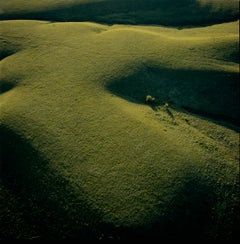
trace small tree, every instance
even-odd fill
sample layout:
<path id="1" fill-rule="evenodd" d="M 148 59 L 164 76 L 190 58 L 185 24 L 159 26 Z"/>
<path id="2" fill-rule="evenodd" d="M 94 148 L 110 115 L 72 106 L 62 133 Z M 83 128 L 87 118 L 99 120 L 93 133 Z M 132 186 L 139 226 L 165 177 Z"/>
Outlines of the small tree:
<path id="1" fill-rule="evenodd" d="M 146 102 L 153 103 L 157 100 L 156 99 L 150 95 L 147 95 L 146 98 Z"/>

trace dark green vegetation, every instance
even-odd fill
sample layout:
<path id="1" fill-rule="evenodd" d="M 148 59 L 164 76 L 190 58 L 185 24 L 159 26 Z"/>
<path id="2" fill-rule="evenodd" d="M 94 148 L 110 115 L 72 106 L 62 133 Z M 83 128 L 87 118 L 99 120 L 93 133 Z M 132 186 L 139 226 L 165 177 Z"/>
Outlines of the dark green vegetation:
<path id="1" fill-rule="evenodd" d="M 239 25 L 236 15 L 238 1 L 209 0 L 191 1 L 162 1 L 130 1 L 58 0 L 39 1 L 15 0 L 1 1 L 2 19 L 34 18 L 53 21 L 17 20 L 0 21 L 0 51 L 1 55 L 0 104 L 0 239 L 76 239 L 80 240 L 119 239 L 231 240 L 238 238 L 239 216 Z M 182 28 L 169 28 L 157 26 L 115 25 L 111 26 L 84 22 L 55 23 L 64 19 L 68 21 L 88 20 L 108 23 L 159 23 Z M 146 102 L 147 95 L 157 98 L 153 103 Z M 205 27 L 183 28 L 198 24 Z M 215 23 L 221 24 L 206 26 Z"/>
<path id="2" fill-rule="evenodd" d="M 220 0 L 216 1 L 202 0 L 199 1 L 195 0 L 147 0 L 96 0 L 89 1 L 75 0 L 67 4 L 62 1 L 62 3 L 54 5 L 50 1 L 41 10 L 35 9 L 31 11 L 28 10 L 27 2 L 23 1 L 24 4 L 20 5 L 19 8 L 14 11 L 14 4 L 12 9 L 5 9 L 0 16 L 1 19 L 31 19 L 55 21 L 90 21 L 111 24 L 117 23 L 128 24 L 157 24 L 171 26 L 189 26 L 200 25 L 200 26 L 236 20 L 238 19 L 238 0 Z M 11 0 L 9 4 L 11 7 Z"/>

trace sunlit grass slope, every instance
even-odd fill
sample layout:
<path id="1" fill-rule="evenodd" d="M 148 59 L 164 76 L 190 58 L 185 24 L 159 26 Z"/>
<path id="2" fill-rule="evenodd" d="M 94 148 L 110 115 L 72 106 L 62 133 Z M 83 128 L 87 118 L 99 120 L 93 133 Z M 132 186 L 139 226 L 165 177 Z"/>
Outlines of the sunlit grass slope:
<path id="1" fill-rule="evenodd" d="M 177 26 L 181 27 L 184 26 L 207 25 L 217 23 L 222 23 L 228 21 L 233 21 L 239 19 L 239 0 L 152 0 L 67 0 L 31 0 L 31 3 L 27 0 L 0 0 L 0 19 L 32 19 L 56 21 L 91 21 L 112 24 L 120 23 L 125 24 L 155 24 Z"/>
<path id="2" fill-rule="evenodd" d="M 1 189 L 0 232 L 1 238 L 78 238 L 82 239 L 117 238 L 150 238 L 189 239 L 193 238 L 232 239 L 237 233 L 239 199 L 238 190 L 239 169 L 238 160 L 239 91 L 238 74 L 238 22 L 184 30 L 178 30 L 173 28 L 113 25 L 109 26 L 90 23 L 55 23 L 21 20 L 21 21 L 1 21 L 1 93 L 0 97 L 1 143 Z M 151 104 L 144 102 L 147 95 L 156 96 L 156 102 Z"/>

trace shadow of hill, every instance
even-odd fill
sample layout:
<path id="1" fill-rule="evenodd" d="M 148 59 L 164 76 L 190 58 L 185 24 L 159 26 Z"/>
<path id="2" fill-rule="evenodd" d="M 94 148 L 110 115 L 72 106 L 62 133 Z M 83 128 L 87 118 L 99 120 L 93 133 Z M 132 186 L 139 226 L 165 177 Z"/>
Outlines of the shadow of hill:
<path id="1" fill-rule="evenodd" d="M 5 188 L 9 190 L 14 197 L 17 203 L 16 209 L 21 210 L 21 214 L 24 218 L 23 220 L 25 225 L 30 227 L 36 237 L 29 236 L 29 239 L 66 239 L 70 238 L 89 239 L 96 239 L 100 235 L 99 231 L 96 227 L 99 217 L 99 213 L 88 206 L 88 205 L 82 198 L 85 193 L 80 194 L 80 188 L 77 194 L 69 185 L 68 181 L 57 174 L 49 167 L 47 162 L 26 140 L 9 129 L 5 127 L 1 126 L 0 131 L 0 154 L 1 158 L 0 165 L 0 182 Z M 0 239 L 18 239 L 18 236 L 9 236 L 8 230 L 9 228 L 8 224 L 16 222 L 15 215 L 6 211 L 5 216 L 0 216 L 1 220 L 1 228 Z M 1 208 L 9 209 L 8 199 L 1 203 Z M 11 230 L 11 233 L 18 233 L 21 226 L 12 226 L 17 230 Z"/>
<path id="2" fill-rule="evenodd" d="M 232 189 L 232 184 L 228 182 L 222 188 L 217 185 L 215 177 L 212 175 L 215 171 L 207 172 L 211 175 L 207 177 L 202 177 L 199 169 L 190 174 L 187 170 L 177 181 L 173 190 L 173 197 L 170 202 L 166 206 L 166 214 L 161 216 L 162 209 L 156 209 L 156 215 L 160 216 L 157 221 L 153 221 L 151 225 L 132 228 L 117 227 L 101 223 L 101 214 L 88 206 L 84 200 L 84 191 L 80 197 L 80 188 L 77 195 L 65 179 L 55 173 L 48 165 L 47 161 L 24 139 L 9 129 L 2 126 L 0 129 L 1 136 L 0 147 L 1 151 L 0 176 L 0 184 L 3 184 L 15 196 L 17 207 L 21 212 L 25 222 L 35 234 L 35 239 L 51 239 L 60 240 L 64 239 L 73 240 L 95 240 L 99 239 L 130 240 L 149 240 L 174 239 L 178 240 L 197 239 L 232 239 L 237 232 L 234 229 L 238 224 L 236 203 L 232 195 L 237 192 L 236 189 Z M 0 215 L 1 223 L 1 228 L 0 239 L 18 239 L 18 236 L 9 236 L 7 231 L 9 222 L 14 222 L 15 215 L 6 211 L 7 219 Z M 5 199 L 1 204 L 1 208 L 5 209 L 9 199 Z M 159 190 L 156 184 L 155 191 Z M 213 233 L 208 233 L 210 229 Z"/>
<path id="3" fill-rule="evenodd" d="M 107 0 L 105 1 L 89 3 L 60 7 L 54 9 L 30 12 L 31 13 L 2 13 L 0 16 L 0 20 L 19 19 L 29 19 L 55 21 L 90 21 L 111 24 L 151 24 L 182 27 L 197 26 L 204 26 L 212 24 L 227 22 L 237 20 L 238 18 L 238 7 L 237 2 L 235 8 L 213 10 L 213 8 L 210 4 L 202 6 L 195 0 L 187 0 L 183 1 L 179 0 L 173 0 L 170 2 L 167 0 L 138 0 L 140 1 L 132 0 Z"/>
<path id="4" fill-rule="evenodd" d="M 213 225 L 211 217 L 212 213 L 211 209 L 212 209 L 216 202 L 216 197 L 207 181 L 200 181 L 199 177 L 196 175 L 194 180 L 182 179 L 187 181 L 180 187 L 175 187 L 178 189 L 174 193 L 174 197 L 168 207 L 168 213 L 165 217 L 161 217 L 154 223 L 150 226 L 140 227 L 133 230 L 125 229 L 120 229 L 118 233 L 121 233 L 121 239 L 126 240 L 159 240 L 163 239 L 170 240 L 188 240 L 199 239 L 201 240 L 210 238 L 208 231 Z"/>
<path id="5" fill-rule="evenodd" d="M 192 113 L 203 116 L 207 119 L 214 119 L 216 123 L 227 122 L 225 125 L 231 128 L 234 128 L 230 125 L 240 126 L 239 83 L 239 77 L 237 73 L 230 73 L 214 71 L 182 70 L 177 70 L 165 69 L 159 70 L 148 68 L 143 68 L 133 75 L 119 80 L 115 80 L 106 86 L 111 92 L 132 102 L 146 104 L 145 99 L 147 95 L 151 95 L 156 98 L 156 100 L 159 106 L 169 103 L 174 109 L 180 110 L 184 109 Z"/>
<path id="6" fill-rule="evenodd" d="M 239 207 L 239 200 L 235 201 L 238 193 L 238 186 L 231 188 L 231 185 L 220 187 L 216 183 L 216 179 L 208 176 L 203 176 L 199 168 L 195 167 L 191 173 L 189 170 L 177 180 L 181 181 L 176 183 L 177 186 L 174 190 L 173 197 L 167 206 L 167 213 L 163 216 L 159 217 L 158 220 L 147 226 L 141 226 L 134 228 L 113 228 L 110 226 L 105 226 L 105 233 L 111 233 L 110 235 L 117 237 L 121 240 L 235 240 L 239 239 L 238 232 L 239 219 L 238 215 Z M 229 198 L 224 199 L 225 194 L 229 196 Z M 160 208 L 157 214 L 162 213 Z"/>
<path id="7" fill-rule="evenodd" d="M 165 225 L 166 233 L 167 231 L 173 235 L 171 235 L 172 239 L 206 240 L 207 239 L 226 240 L 231 239 L 238 239 L 237 228 L 239 224 L 239 217 L 236 215 L 239 210 L 239 200 L 235 201 L 234 197 L 236 197 L 238 193 L 237 186 L 232 188 L 226 185 L 222 186 L 216 183 L 216 179 L 208 175 L 203 175 L 196 167 L 191 169 L 192 171 L 185 174 L 182 186 L 177 189 L 171 203 L 169 205 L 169 219 Z M 223 196 L 229 195 L 230 197 L 223 200 Z M 175 229 L 175 233 L 171 233 L 171 229 Z M 228 201 L 227 205 L 224 201 Z"/>

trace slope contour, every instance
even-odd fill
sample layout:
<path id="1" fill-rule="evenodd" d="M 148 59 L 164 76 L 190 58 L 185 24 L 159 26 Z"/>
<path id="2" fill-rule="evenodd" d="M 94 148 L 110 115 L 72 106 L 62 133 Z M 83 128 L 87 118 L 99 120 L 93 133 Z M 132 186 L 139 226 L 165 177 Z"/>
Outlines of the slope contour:
<path id="1" fill-rule="evenodd" d="M 1 214 L 1 236 L 27 238 L 39 237 L 44 238 L 122 238 L 190 238 L 232 239 L 236 233 L 238 200 L 238 141 L 239 109 L 238 104 L 239 92 L 237 55 L 238 49 L 238 22 L 193 29 L 177 30 L 172 28 L 116 25 L 111 26 L 89 23 L 55 23 L 19 20 L 19 21 L 1 21 L 1 84 L 2 92 L 0 96 L 2 148 L 1 173 L 1 198 L 6 199 Z M 158 100 L 153 104 L 144 102 L 147 95 L 155 96 Z M 17 226 L 10 231 L 5 227 L 10 220 Z M 19 224 L 25 230 L 19 231 Z"/>

